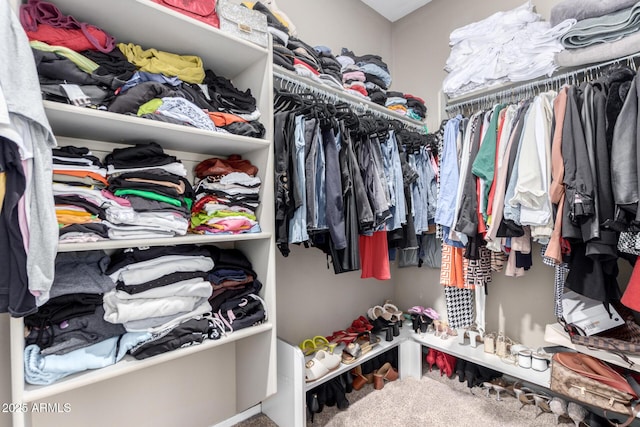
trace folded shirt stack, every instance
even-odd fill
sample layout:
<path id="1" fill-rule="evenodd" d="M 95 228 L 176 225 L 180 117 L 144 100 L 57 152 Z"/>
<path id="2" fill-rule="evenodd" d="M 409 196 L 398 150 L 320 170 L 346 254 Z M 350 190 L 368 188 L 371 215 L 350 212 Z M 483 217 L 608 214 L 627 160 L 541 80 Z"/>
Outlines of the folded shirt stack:
<path id="1" fill-rule="evenodd" d="M 384 90 L 388 89 L 392 83 L 392 79 L 387 65 L 380 56 L 369 54 L 361 56 L 357 56 L 351 51 L 344 47 L 341 52 L 341 56 L 346 56 L 352 58 L 354 62 L 366 76 L 366 81 L 376 85 Z"/>
<path id="2" fill-rule="evenodd" d="M 422 98 L 418 97 L 408 94 L 404 94 L 404 97 L 407 101 L 406 105 L 407 109 L 407 116 L 408 116 L 417 120 L 421 120 L 425 118 L 427 110 L 425 102 Z"/>
<path id="3" fill-rule="evenodd" d="M 443 83 L 443 91 L 450 96 L 459 96 L 473 90 L 508 81 L 521 81 L 552 74 L 557 68 L 554 58 L 555 54 L 563 50 L 560 38 L 575 24 L 575 20 L 564 21 L 553 27 L 546 22 L 541 22 L 541 16 L 533 12 L 533 5 L 527 4 L 505 12 L 498 12 L 485 19 L 454 30 L 450 36 L 451 52 L 444 69 L 449 73 Z"/>
<path id="4" fill-rule="evenodd" d="M 106 215 L 109 239 L 117 239 L 169 237 L 187 234 L 193 191 L 190 184 L 186 179 L 187 172 L 182 163 L 173 156 L 167 155 L 158 144 L 151 142 L 130 147 L 114 149 L 105 159 L 108 170 L 109 191 L 121 209 L 108 209 Z"/>
<path id="5" fill-rule="evenodd" d="M 106 219 L 106 211 L 98 197 L 84 197 L 82 193 L 86 190 L 97 195 L 107 185 L 106 170 L 99 159 L 86 148 L 82 147 L 66 146 L 52 149 L 53 167 L 54 199 L 57 219 L 60 229 L 60 241 L 96 241 L 106 238 L 106 227 L 102 224 L 102 220 Z"/>
<path id="6" fill-rule="evenodd" d="M 122 323 L 128 332 L 156 332 L 177 326 L 185 321 L 203 316 L 212 310 L 208 300 L 212 293 L 211 284 L 205 279 L 206 275 L 214 266 L 213 260 L 206 249 L 191 245 L 180 245 L 173 247 L 134 248 L 116 252 L 106 272 L 116 284 L 116 288 L 104 294 L 105 320 L 114 323 Z"/>
<path id="7" fill-rule="evenodd" d="M 105 272 L 111 260 L 104 251 L 82 251 L 80 252 L 64 252 L 57 255 L 55 263 L 55 279 L 49 295 L 41 295 L 40 301 L 46 300 L 34 314 L 25 317 L 24 322 L 28 332 L 25 343 L 26 378 L 31 384 L 45 384 L 79 370 L 88 363 L 90 357 L 80 357 L 91 354 L 92 348 L 117 339 L 126 332 L 122 324 L 108 322 L 104 319 L 103 294 L 113 289 L 116 285 Z"/>
<path id="8" fill-rule="evenodd" d="M 406 115 L 408 110 L 407 105 L 407 99 L 404 98 L 404 94 L 402 92 L 392 91 L 387 91 L 387 98 L 385 102 L 385 107 L 402 115 Z"/>
<path id="9" fill-rule="evenodd" d="M 259 205 L 259 197 L 261 181 L 257 175 L 257 168 L 247 161 L 242 159 L 238 156 L 232 156 L 228 159 L 212 158 L 204 161 L 196 166 L 196 174 L 199 180 L 196 186 L 196 198 L 192 209 L 190 231 L 199 234 L 223 234 L 256 233 L 261 231 L 256 214 L 256 210 Z"/>

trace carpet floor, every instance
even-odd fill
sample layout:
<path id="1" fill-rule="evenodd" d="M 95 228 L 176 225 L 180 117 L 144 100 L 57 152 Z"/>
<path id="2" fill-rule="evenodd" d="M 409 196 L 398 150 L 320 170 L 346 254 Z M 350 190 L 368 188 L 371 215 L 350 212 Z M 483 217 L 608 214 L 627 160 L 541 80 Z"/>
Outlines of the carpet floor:
<path id="1" fill-rule="evenodd" d="M 389 383 L 381 390 L 375 391 L 372 385 L 367 385 L 361 390 L 346 394 L 350 404 L 348 408 L 342 411 L 334 407 L 325 407 L 322 412 L 315 415 L 313 424 L 308 418 L 307 427 L 375 427 L 406 426 L 507 427 L 537 427 L 556 426 L 555 417 L 549 413 L 542 413 L 537 416 L 537 408 L 531 404 L 520 409 L 521 405 L 515 397 L 502 394 L 500 402 L 496 398 L 495 391 L 488 397 L 485 391 L 477 387 L 471 390 L 463 383 L 440 376 L 438 371 L 424 373 L 421 379 L 410 378 Z M 277 425 L 264 414 L 260 414 L 236 425 L 235 427 L 277 427 Z M 568 420 L 561 420 L 561 425 L 574 425 Z"/>

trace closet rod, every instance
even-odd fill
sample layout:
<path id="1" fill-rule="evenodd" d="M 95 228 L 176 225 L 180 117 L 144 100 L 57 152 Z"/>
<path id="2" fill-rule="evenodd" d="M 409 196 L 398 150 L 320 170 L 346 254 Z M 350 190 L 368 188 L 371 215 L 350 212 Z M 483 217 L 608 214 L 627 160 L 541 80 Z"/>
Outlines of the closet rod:
<path id="1" fill-rule="evenodd" d="M 562 84 L 573 84 L 580 81 L 588 81 L 596 79 L 602 75 L 604 68 L 613 65 L 625 63 L 635 70 L 636 66 L 635 60 L 640 59 L 640 52 L 630 55 L 572 70 L 546 79 L 527 82 L 527 83 L 493 92 L 487 92 L 469 99 L 445 106 L 445 110 L 448 114 L 459 112 L 469 107 L 477 106 L 479 107 L 485 105 L 488 109 L 493 103 L 509 101 L 513 102 L 530 96 L 543 89 L 559 88 Z"/>
<path id="2" fill-rule="evenodd" d="M 318 87 L 310 83 L 303 82 L 298 78 L 289 75 L 274 69 L 273 76 L 281 81 L 289 84 L 280 86 L 294 92 L 305 91 L 310 92 L 317 96 L 335 103 L 342 102 L 349 104 L 357 114 L 361 115 L 367 113 L 386 119 L 399 121 L 407 128 L 411 128 L 421 134 L 427 134 L 427 129 L 426 124 L 415 123 L 404 117 L 381 111 L 374 106 L 367 105 L 366 103 L 350 99 L 347 95 L 336 92 L 332 92 Z M 383 110 L 384 107 L 377 107 Z"/>

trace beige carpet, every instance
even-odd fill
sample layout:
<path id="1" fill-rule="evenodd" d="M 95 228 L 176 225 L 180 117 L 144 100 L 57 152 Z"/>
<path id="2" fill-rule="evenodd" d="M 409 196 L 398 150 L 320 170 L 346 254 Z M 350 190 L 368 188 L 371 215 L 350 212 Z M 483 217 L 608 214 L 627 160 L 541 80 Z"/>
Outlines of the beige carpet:
<path id="1" fill-rule="evenodd" d="M 334 407 L 325 407 L 321 413 L 315 415 L 315 419 L 312 425 L 308 419 L 307 427 L 356 427 L 435 426 L 476 427 L 543 427 L 556 425 L 553 415 L 544 413 L 536 417 L 536 408 L 530 405 L 520 410 L 520 405 L 514 397 L 504 396 L 501 401 L 497 401 L 494 393 L 488 398 L 483 390 L 474 387 L 472 394 L 464 383 L 442 377 L 436 371 L 425 374 L 421 380 L 411 378 L 386 384 L 382 390 L 376 392 L 370 384 L 347 395 L 350 405 L 347 410 L 341 411 Z M 239 427 L 272 427 L 277 426 L 269 418 L 262 414 L 236 425 Z M 564 421 L 563 426 L 573 425 Z"/>

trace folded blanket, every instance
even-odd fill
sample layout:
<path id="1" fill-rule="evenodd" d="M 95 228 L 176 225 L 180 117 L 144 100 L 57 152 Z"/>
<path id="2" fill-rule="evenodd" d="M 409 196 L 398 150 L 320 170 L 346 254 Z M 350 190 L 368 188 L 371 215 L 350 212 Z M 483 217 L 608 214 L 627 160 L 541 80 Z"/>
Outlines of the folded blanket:
<path id="1" fill-rule="evenodd" d="M 624 57 L 632 54 L 638 52 L 640 44 L 640 32 L 629 35 L 617 41 L 609 43 L 600 43 L 585 48 L 565 50 L 556 54 L 555 61 L 559 67 L 572 67 L 611 60 L 617 58 Z"/>
<path id="2" fill-rule="evenodd" d="M 633 7 L 615 12 L 601 17 L 584 19 L 571 28 L 561 39 L 563 46 L 568 49 L 573 49 L 582 48 L 599 43 L 616 41 L 621 39 L 625 36 L 637 32 L 640 28 L 640 2 L 633 6 Z"/>
<path id="3" fill-rule="evenodd" d="M 550 24 L 554 26 L 566 19 L 575 19 L 579 21 L 585 19 L 603 16 L 620 10 L 629 8 L 638 2 L 636 0 L 565 0 L 552 7 L 550 15 Z"/>

